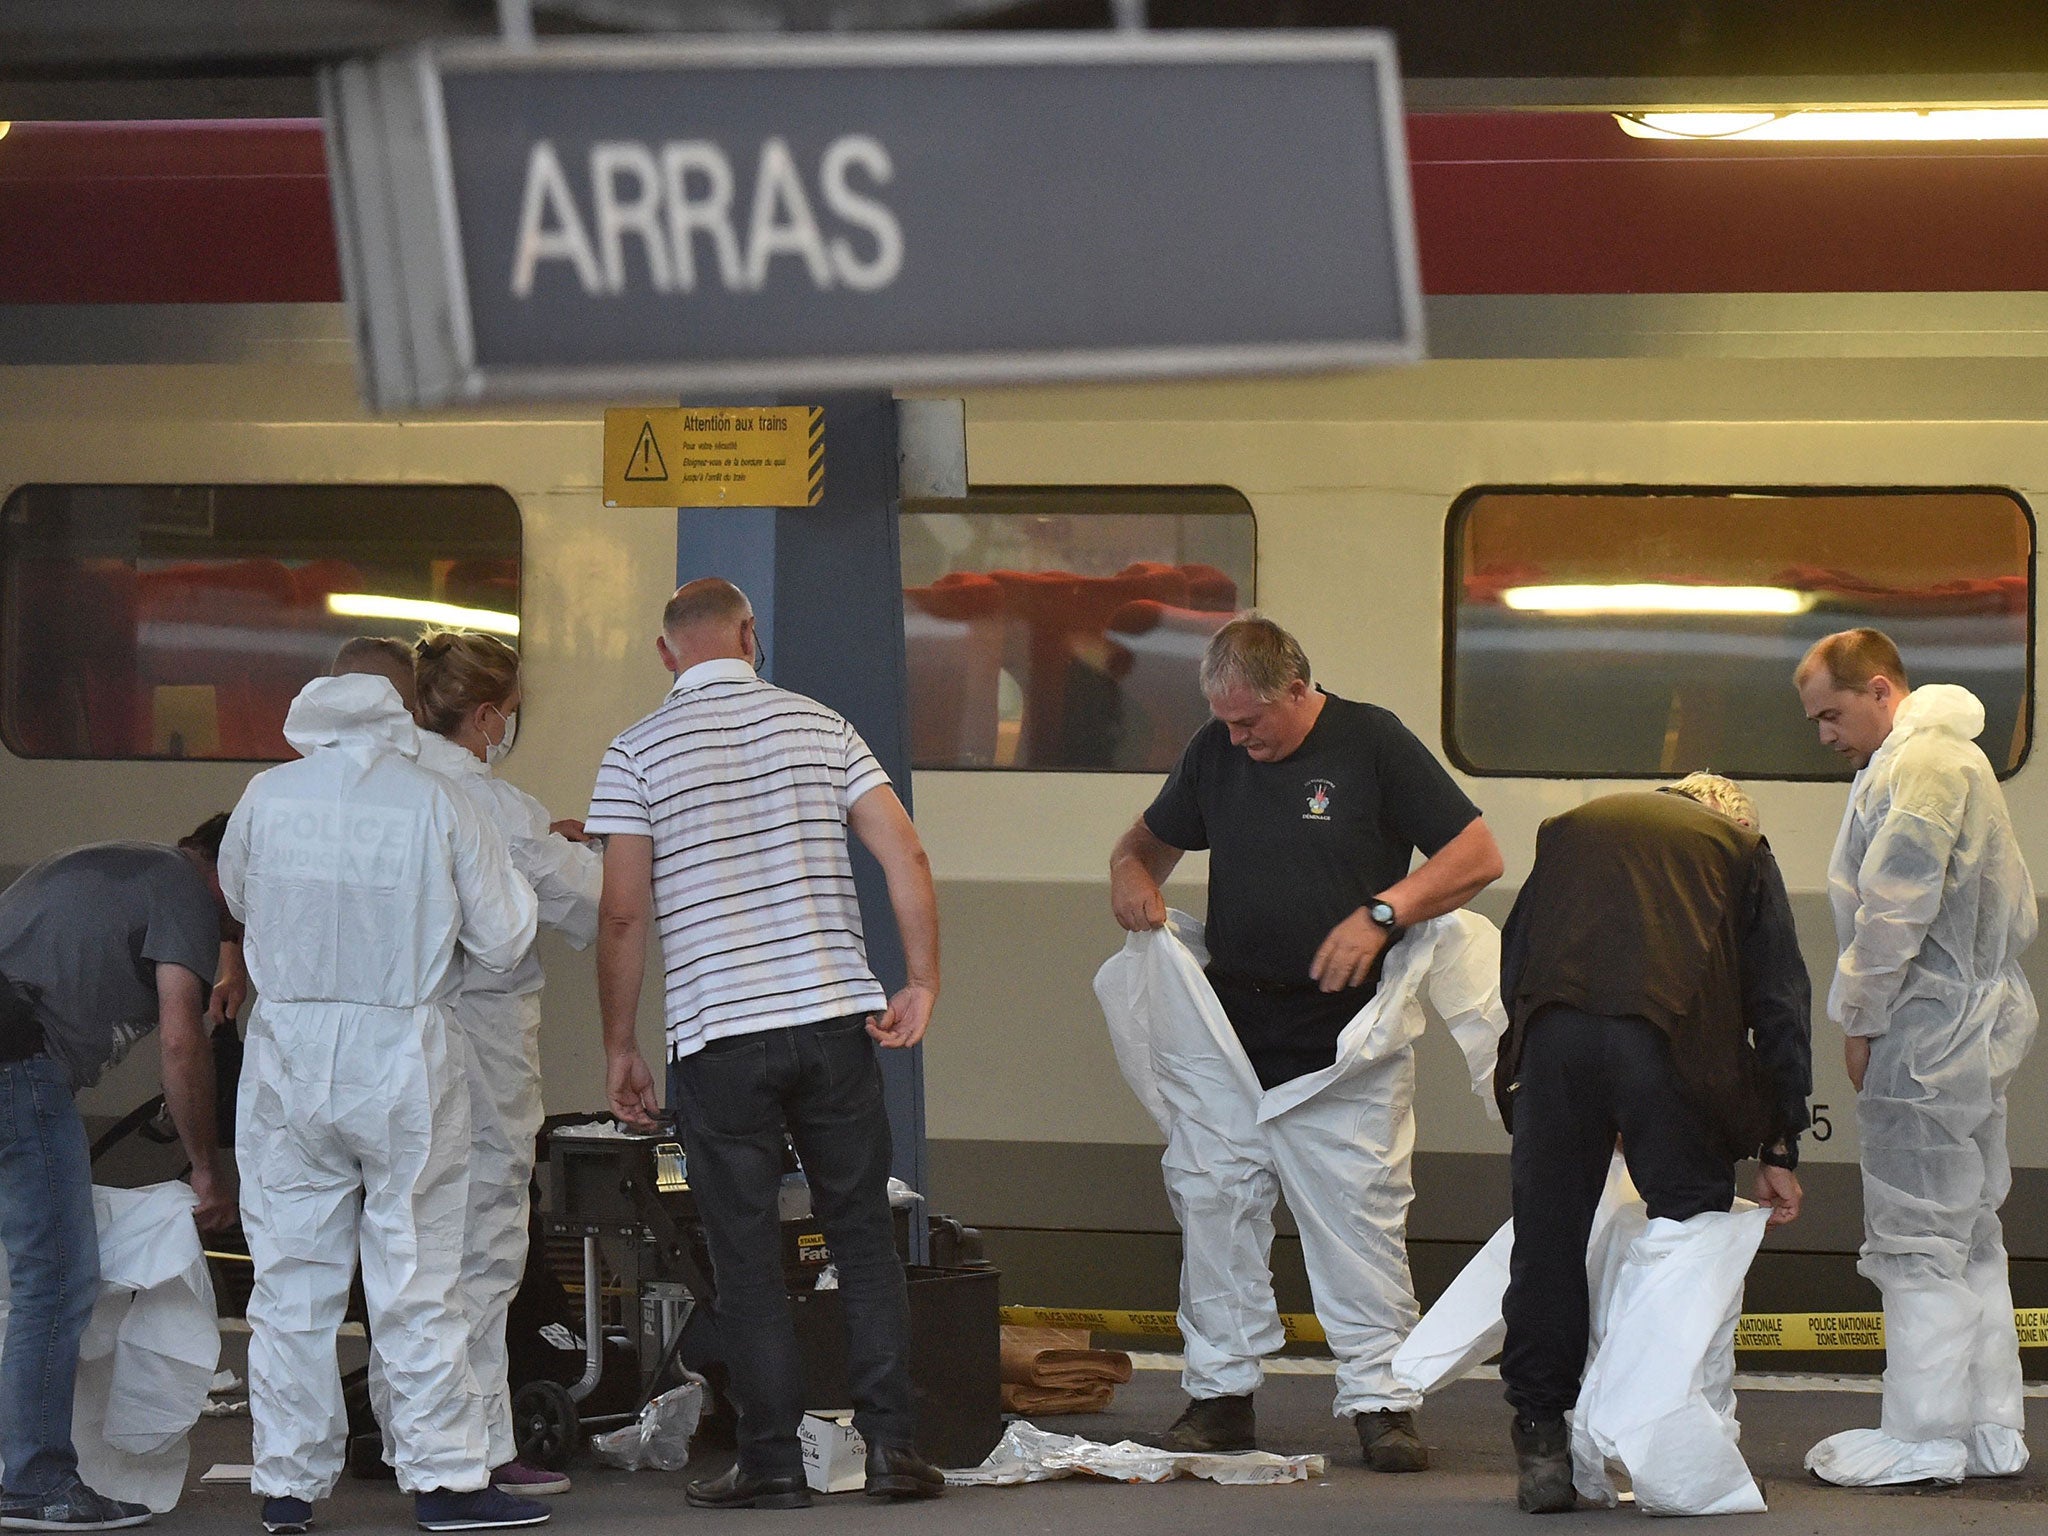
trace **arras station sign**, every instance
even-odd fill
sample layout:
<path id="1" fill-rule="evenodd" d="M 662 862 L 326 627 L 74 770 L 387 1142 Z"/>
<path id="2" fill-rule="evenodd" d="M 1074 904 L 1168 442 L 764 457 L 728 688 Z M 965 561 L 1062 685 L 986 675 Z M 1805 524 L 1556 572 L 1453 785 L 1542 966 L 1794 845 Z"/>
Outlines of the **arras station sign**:
<path id="1" fill-rule="evenodd" d="M 525 53 L 484 46 L 425 50 L 337 68 L 323 80 L 332 186 L 366 395 L 380 409 L 499 399 L 973 384 L 1343 368 L 1420 356 L 1421 308 L 1392 41 L 1377 32 L 552 44 Z"/>

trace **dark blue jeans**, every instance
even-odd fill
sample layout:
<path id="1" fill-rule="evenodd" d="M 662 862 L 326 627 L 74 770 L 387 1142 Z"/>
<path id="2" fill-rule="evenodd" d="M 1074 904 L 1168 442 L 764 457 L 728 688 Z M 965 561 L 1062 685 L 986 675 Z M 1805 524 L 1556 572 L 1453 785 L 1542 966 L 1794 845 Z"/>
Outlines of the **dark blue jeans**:
<path id="1" fill-rule="evenodd" d="M 803 1376 L 782 1267 L 779 1204 L 785 1129 L 793 1141 L 837 1269 L 846 1322 L 849 1376 L 857 1429 L 870 1444 L 909 1446 L 914 1436 L 908 1371 L 909 1324 L 905 1274 L 895 1247 L 887 1189 L 891 1150 L 877 1051 L 860 1015 L 718 1040 L 670 1066 L 670 1100 L 685 1137 L 689 1180 L 704 1224 L 714 1270 L 718 1335 L 739 1417 L 739 1459 L 745 1472 L 764 1477 L 802 1475 L 798 1428 L 805 1406 Z"/>
<path id="2" fill-rule="evenodd" d="M 1682 1221 L 1707 1211 L 1727 1211 L 1734 1197 L 1733 1163 L 1717 1149 L 1705 1120 L 1685 1095 L 1665 1036 L 1643 1019 L 1603 1017 L 1554 1004 L 1529 1021 L 1514 1104 L 1511 1164 L 1515 1234 L 1503 1307 L 1506 1333 L 1500 1371 L 1508 1402 L 1530 1418 L 1554 1418 L 1575 1406 L 1589 1344 L 1591 1308 L 1584 1256 L 1618 1136 L 1627 1168 L 1652 1217 Z"/>
<path id="3" fill-rule="evenodd" d="M 11 1291 L 4 1350 L 0 1358 L 0 1460 L 5 1464 L 5 1494 L 9 1499 L 55 1492 L 76 1477 L 77 1457 L 71 1434 L 79 1345 L 93 1309 L 99 1286 L 98 1244 L 91 1188 L 89 1147 L 65 1068 L 46 1055 L 0 1065 L 0 1238 L 7 1255 Z"/>

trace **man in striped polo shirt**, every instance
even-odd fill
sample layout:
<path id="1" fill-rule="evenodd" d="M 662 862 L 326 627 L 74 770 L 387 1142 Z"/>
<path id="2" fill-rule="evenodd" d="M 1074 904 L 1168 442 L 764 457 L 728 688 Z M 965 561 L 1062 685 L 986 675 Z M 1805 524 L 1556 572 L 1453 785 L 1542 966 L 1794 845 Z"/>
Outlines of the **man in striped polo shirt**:
<path id="1" fill-rule="evenodd" d="M 937 909 L 927 856 L 887 776 L 850 723 L 820 704 L 762 681 L 752 605 L 731 582 L 708 577 L 680 587 L 666 606 L 658 652 L 678 679 L 663 706 L 616 738 L 600 767 L 585 830 L 607 835 L 597 957 L 610 1104 L 623 1121 L 648 1129 L 659 1114 L 652 1075 L 636 1044 L 635 1023 L 650 926 L 658 926 L 665 964 L 669 1097 L 685 1135 L 690 1177 L 714 1265 L 718 1330 L 739 1415 L 739 1461 L 723 1477 L 689 1483 L 685 1498 L 703 1508 L 808 1506 L 801 1461 L 802 1373 L 781 1264 L 778 1200 L 785 1131 L 795 1144 L 840 1275 L 856 1427 L 868 1445 L 865 1492 L 884 1498 L 936 1497 L 944 1482 L 913 1448 L 905 1277 L 894 1244 L 887 1186 L 892 1151 L 876 1048 L 911 1048 L 923 1037 L 938 990 Z M 907 961 L 908 984 L 891 999 L 868 968 L 847 840 L 848 826 L 882 865 Z"/>

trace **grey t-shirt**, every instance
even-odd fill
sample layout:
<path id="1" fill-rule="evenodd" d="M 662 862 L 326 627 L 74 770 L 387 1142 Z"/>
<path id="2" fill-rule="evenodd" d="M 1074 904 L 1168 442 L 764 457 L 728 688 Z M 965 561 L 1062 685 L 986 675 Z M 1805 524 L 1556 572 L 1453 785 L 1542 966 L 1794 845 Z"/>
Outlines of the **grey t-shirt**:
<path id="1" fill-rule="evenodd" d="M 218 908 L 202 875 L 178 849 L 156 844 L 121 842 L 88 845 L 53 856 L 32 867 L 0 895 L 0 974 L 39 990 L 38 1008 L 49 1053 L 68 1069 L 75 1090 L 89 1086 L 158 1022 L 156 965 L 171 962 L 187 968 L 209 989 L 215 977 L 221 939 Z"/>

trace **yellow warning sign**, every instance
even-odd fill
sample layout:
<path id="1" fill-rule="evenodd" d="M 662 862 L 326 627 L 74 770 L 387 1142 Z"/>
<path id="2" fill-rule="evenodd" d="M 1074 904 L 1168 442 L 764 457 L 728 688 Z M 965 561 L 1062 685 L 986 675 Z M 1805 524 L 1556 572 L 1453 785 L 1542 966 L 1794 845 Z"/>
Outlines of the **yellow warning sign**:
<path id="1" fill-rule="evenodd" d="M 823 411 L 817 407 L 607 409 L 605 413 L 603 477 L 605 505 L 617 507 L 807 506 L 820 502 L 823 482 Z"/>

